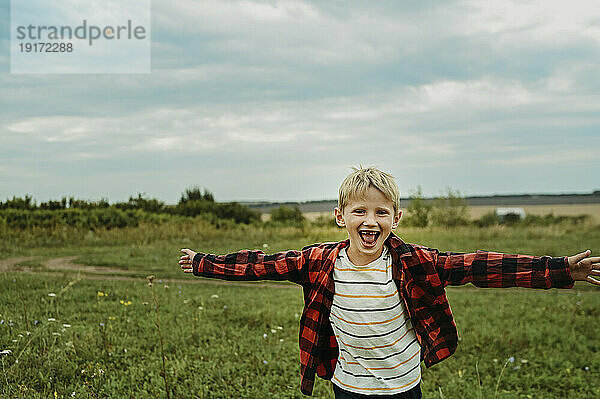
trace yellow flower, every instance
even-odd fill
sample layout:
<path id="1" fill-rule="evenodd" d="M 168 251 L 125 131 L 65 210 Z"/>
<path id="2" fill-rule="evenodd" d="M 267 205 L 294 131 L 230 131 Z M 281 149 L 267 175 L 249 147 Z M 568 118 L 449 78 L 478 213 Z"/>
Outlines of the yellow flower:
<path id="1" fill-rule="evenodd" d="M 124 300 L 120 300 L 120 303 L 123 304 L 125 303 Z"/>
<path id="2" fill-rule="evenodd" d="M 108 296 L 108 295 L 101 291 L 98 291 L 97 294 L 98 297 Z"/>

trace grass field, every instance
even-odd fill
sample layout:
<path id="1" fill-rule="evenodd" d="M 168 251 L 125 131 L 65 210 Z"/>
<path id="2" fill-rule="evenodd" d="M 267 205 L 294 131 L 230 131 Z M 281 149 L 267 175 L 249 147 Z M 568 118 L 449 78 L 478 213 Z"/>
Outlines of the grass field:
<path id="1" fill-rule="evenodd" d="M 343 239 L 345 232 L 332 228 L 301 228 L 239 226 L 218 229 L 200 220 L 187 224 L 143 225 L 138 228 L 91 232 L 66 229 L 55 231 L 2 231 L 0 271 L 0 349 L 12 352 L 1 356 L 0 397 L 15 398 L 81 397 L 140 398 L 167 397 L 162 372 L 160 336 L 157 330 L 154 297 L 158 301 L 168 386 L 171 398 L 299 398 L 298 323 L 302 308 L 301 288 L 285 283 L 220 284 L 180 273 L 177 261 L 181 246 L 220 254 L 243 248 L 260 248 L 268 252 L 301 247 L 307 243 Z M 578 284 L 574 290 L 537 291 L 518 289 L 497 290 L 463 287 L 447 289 L 461 338 L 457 354 L 423 373 L 424 398 L 600 398 L 600 389 L 595 382 L 600 378 L 600 292 L 596 287 Z M 568 255 L 588 248 L 600 254 L 600 226 L 560 226 L 525 228 L 508 227 L 441 229 L 404 229 L 398 232 L 404 239 L 444 250 L 465 251 L 484 249 L 531 254 Z M 317 380 L 314 397 L 331 398 L 329 382 Z M 152 289 L 144 277 L 150 274 L 157 276 Z M 62 258 L 75 257 L 70 263 Z"/>

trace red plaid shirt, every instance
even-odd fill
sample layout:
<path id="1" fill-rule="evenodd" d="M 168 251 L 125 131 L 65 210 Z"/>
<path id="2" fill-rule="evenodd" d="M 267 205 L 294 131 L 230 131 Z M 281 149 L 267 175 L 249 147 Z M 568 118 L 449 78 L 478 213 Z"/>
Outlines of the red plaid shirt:
<path id="1" fill-rule="evenodd" d="M 479 287 L 572 288 L 573 282 L 566 258 L 537 257 L 480 251 L 463 254 L 443 252 L 417 245 L 405 243 L 392 233 L 386 241 L 393 259 L 392 274 L 410 317 L 422 349 L 421 354 L 422 359 L 428 367 L 450 356 L 456 350 L 458 339 L 457 329 L 445 293 L 445 286 L 471 283 Z M 349 239 L 341 242 L 317 244 L 306 247 L 299 251 L 295 250 L 266 255 L 261 251 L 242 251 L 227 255 L 215 255 L 199 253 L 193 258 L 193 271 L 195 275 L 230 280 L 289 280 L 303 286 L 304 308 L 300 323 L 299 339 L 301 371 L 301 390 L 304 394 L 311 395 L 316 374 L 325 379 L 331 379 L 338 356 L 338 347 L 329 319 L 329 315 L 334 293 L 333 268 L 340 249 L 349 246 Z"/>

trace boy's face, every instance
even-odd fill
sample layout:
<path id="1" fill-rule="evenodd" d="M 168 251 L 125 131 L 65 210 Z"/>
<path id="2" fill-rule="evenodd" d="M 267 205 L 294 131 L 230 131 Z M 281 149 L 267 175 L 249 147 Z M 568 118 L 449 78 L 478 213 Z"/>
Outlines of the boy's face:
<path id="1" fill-rule="evenodd" d="M 400 219 L 401 211 L 395 216 L 393 204 L 382 192 L 370 186 L 363 198 L 351 198 L 342 212 L 339 208 L 335 208 L 335 218 L 338 225 L 347 229 L 350 241 L 350 246 L 346 251 L 351 262 L 358 266 L 365 265 L 375 260 L 381 255 L 384 243 L 392 230 L 396 228 Z"/>

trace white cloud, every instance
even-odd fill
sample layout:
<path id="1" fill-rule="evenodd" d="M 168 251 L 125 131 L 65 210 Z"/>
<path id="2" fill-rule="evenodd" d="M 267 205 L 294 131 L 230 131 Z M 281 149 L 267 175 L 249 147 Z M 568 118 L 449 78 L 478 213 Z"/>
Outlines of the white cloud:
<path id="1" fill-rule="evenodd" d="M 560 90 L 557 94 L 551 80 L 542 84 L 526 84 L 517 81 L 486 78 L 472 81 L 441 81 L 403 89 L 380 95 L 331 98 L 322 100 L 251 103 L 235 105 L 190 105 L 184 108 L 160 107 L 126 114 L 122 116 L 88 117 L 78 116 L 54 116 L 20 119 L 7 123 L 4 129 L 27 141 L 43 143 L 70 143 L 76 146 L 79 159 L 90 152 L 87 148 L 95 145 L 98 149 L 93 155 L 101 156 L 102 152 L 117 154 L 132 152 L 203 152 L 216 149 L 239 148 L 244 145 L 278 146 L 282 145 L 311 147 L 311 141 L 323 145 L 346 140 L 349 146 L 355 145 L 353 139 L 370 135 L 374 137 L 387 137 L 391 134 L 401 134 L 406 150 L 420 152 L 430 141 L 422 137 L 450 138 L 506 131 L 507 128 L 553 126 L 557 125 L 588 126 L 599 123 L 600 104 L 585 96 L 566 97 Z M 504 114 L 504 118 L 488 120 L 483 116 L 491 112 Z M 465 126 L 465 116 L 470 119 Z"/>
<path id="2" fill-rule="evenodd" d="M 468 10 L 468 23 L 455 26 L 468 35 L 492 34 L 501 36 L 502 42 L 518 45 L 519 40 L 534 43 L 542 42 L 556 46 L 576 42 L 582 39 L 588 39 L 600 44 L 600 26 L 595 22 L 600 16 L 600 9 L 596 0 L 575 0 L 566 2 L 559 0 L 534 0 L 525 2 L 513 0 L 501 0 L 489 1 L 467 0 L 462 2 Z"/>

